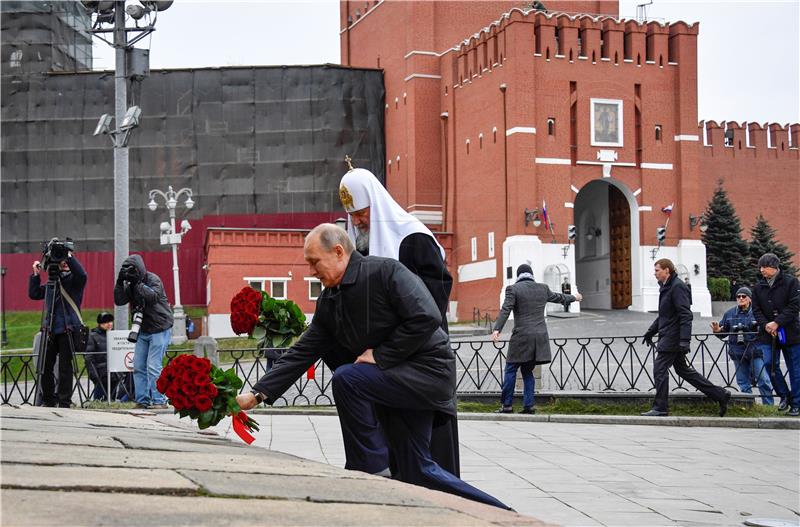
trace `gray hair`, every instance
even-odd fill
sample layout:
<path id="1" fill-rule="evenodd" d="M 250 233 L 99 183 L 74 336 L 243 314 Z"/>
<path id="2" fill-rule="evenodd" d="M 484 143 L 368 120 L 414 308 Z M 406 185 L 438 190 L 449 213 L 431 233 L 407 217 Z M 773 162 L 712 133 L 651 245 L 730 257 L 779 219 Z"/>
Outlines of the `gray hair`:
<path id="1" fill-rule="evenodd" d="M 345 251 L 349 256 L 355 249 L 353 242 L 347 232 L 341 228 L 331 223 L 323 223 L 312 229 L 306 237 L 306 244 L 318 235 L 320 244 L 324 250 L 329 252 L 333 250 L 336 245 L 341 245 Z"/>

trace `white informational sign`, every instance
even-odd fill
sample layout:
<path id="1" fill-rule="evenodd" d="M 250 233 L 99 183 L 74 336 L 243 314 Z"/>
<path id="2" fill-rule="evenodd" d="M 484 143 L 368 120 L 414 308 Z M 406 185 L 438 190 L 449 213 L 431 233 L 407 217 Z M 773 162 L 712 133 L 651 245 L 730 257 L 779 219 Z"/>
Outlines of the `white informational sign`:
<path id="1" fill-rule="evenodd" d="M 127 340 L 129 330 L 113 330 L 107 332 L 107 350 L 108 372 L 133 372 L 133 361 L 135 345 Z"/>

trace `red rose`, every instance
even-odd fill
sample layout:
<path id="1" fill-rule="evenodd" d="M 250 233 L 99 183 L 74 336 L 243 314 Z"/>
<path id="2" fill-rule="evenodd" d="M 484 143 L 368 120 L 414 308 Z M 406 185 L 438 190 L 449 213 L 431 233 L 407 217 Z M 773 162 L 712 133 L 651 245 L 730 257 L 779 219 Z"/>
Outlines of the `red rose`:
<path id="1" fill-rule="evenodd" d="M 204 395 L 201 395 L 196 398 L 194 402 L 195 406 L 200 412 L 204 412 L 210 410 L 212 407 L 213 402 L 209 397 Z"/>
<path id="2" fill-rule="evenodd" d="M 213 383 L 209 383 L 204 386 L 200 388 L 199 392 L 202 394 L 207 396 L 213 399 L 217 397 L 218 393 L 217 387 Z"/>
<path id="3" fill-rule="evenodd" d="M 174 399 L 179 392 L 177 387 L 173 385 L 172 385 L 167 388 L 165 392 L 161 392 L 163 393 L 170 399 Z"/>
<path id="4" fill-rule="evenodd" d="M 194 376 L 194 383 L 196 386 L 201 387 L 205 385 L 209 382 L 209 376 L 203 373 L 201 373 Z"/>
<path id="5" fill-rule="evenodd" d="M 171 398 L 171 403 L 175 409 L 180 410 L 187 409 L 188 405 L 187 401 L 181 394 L 177 394 Z"/>
<path id="6" fill-rule="evenodd" d="M 185 383 L 180 386 L 180 392 L 186 396 L 193 397 L 198 393 L 198 386 L 193 383 Z"/>
<path id="7" fill-rule="evenodd" d="M 166 377 L 162 375 L 157 380 L 156 385 L 157 389 L 161 394 L 165 393 L 170 383 L 169 382 L 166 378 Z"/>

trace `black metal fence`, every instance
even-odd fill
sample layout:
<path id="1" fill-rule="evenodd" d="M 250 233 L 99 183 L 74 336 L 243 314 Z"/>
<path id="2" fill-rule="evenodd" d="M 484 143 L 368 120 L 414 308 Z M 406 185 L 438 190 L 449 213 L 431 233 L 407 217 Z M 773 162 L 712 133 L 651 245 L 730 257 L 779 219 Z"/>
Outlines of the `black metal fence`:
<path id="1" fill-rule="evenodd" d="M 537 392 L 636 392 L 645 393 L 654 390 L 652 367 L 654 349 L 640 343 L 642 337 L 624 336 L 620 337 L 584 337 L 551 339 L 552 363 L 542 366 L 541 379 L 537 380 Z M 500 394 L 506 357 L 507 341 L 468 340 L 452 342 L 457 368 L 457 392 L 462 395 Z M 738 392 L 735 363 L 727 357 L 727 343 L 710 334 L 692 335 L 692 346 L 688 357 L 694 368 L 713 383 Z M 36 400 L 36 357 L 32 354 L 10 354 L 1 356 L 2 404 L 33 404 Z M 279 406 L 333 404 L 330 370 L 319 360 L 312 376 L 310 372 L 304 375 L 275 403 Z M 253 349 L 222 350 L 219 355 L 220 367 L 231 368 L 245 381 L 243 391 L 249 390 L 266 371 L 283 350 L 268 350 L 266 354 Z M 96 385 L 90 380 L 84 360 L 76 370 L 72 401 L 80 407 L 91 399 Z M 672 391 L 694 391 L 694 389 L 670 370 Z M 178 354 L 170 352 L 168 361 Z"/>

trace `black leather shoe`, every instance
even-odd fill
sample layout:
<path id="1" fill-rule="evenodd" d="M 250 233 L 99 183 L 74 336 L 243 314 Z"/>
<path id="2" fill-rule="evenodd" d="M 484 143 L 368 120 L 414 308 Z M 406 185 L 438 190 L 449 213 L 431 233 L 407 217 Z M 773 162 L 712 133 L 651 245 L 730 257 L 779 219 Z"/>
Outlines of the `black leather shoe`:
<path id="1" fill-rule="evenodd" d="M 642 416 L 655 417 L 661 417 L 668 416 L 668 412 L 661 411 L 654 409 L 652 409 L 646 412 L 642 412 L 640 415 Z"/>
<path id="2" fill-rule="evenodd" d="M 527 408 L 523 408 L 519 413 L 524 414 L 535 414 L 535 409 L 534 409 L 531 407 L 525 407 Z"/>
<path id="3" fill-rule="evenodd" d="M 731 398 L 731 393 L 726 390 L 724 398 L 719 402 L 720 407 L 719 412 L 719 417 L 724 417 L 727 412 L 729 402 Z"/>
<path id="4" fill-rule="evenodd" d="M 787 415 L 792 417 L 796 417 L 800 416 L 800 407 L 792 407 L 787 414 Z"/>
<path id="5" fill-rule="evenodd" d="M 783 397 L 780 404 L 778 407 L 778 411 L 780 412 L 784 412 L 788 410 L 789 410 L 789 406 L 788 399 L 784 398 Z"/>
<path id="6" fill-rule="evenodd" d="M 513 408 L 511 407 L 501 407 L 501 408 L 495 411 L 495 413 L 512 414 L 513 412 Z"/>

